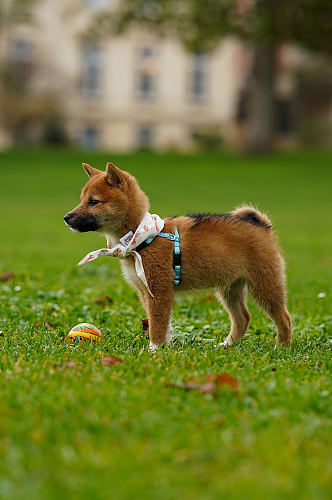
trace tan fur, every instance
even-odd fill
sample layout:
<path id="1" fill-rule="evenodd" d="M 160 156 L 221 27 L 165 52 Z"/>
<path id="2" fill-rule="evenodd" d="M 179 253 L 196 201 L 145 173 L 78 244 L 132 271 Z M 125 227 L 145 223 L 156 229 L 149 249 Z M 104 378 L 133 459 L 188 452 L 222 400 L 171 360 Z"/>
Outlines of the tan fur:
<path id="1" fill-rule="evenodd" d="M 276 236 L 271 228 L 271 223 L 267 216 L 262 214 L 252 207 L 244 206 L 237 209 L 227 217 L 208 217 L 195 224 L 195 219 L 187 216 L 165 219 L 164 231 L 173 233 L 176 226 L 180 234 L 182 262 L 181 273 L 182 282 L 178 287 L 173 286 L 174 274 L 172 264 L 173 243 L 167 239 L 156 237 L 151 244 L 141 251 L 146 277 L 154 297 L 151 297 L 135 273 L 133 258 L 129 257 L 125 261 L 121 261 L 124 274 L 129 283 L 137 289 L 142 303 L 148 314 L 150 340 L 152 345 L 158 345 L 165 342 L 169 327 L 172 304 L 175 292 L 215 288 L 218 297 L 230 315 L 231 323 L 231 331 L 227 338 L 228 344 L 232 344 L 244 336 L 249 326 L 250 316 L 246 303 L 247 290 L 261 307 L 265 310 L 275 323 L 279 341 L 285 345 L 291 343 L 291 319 L 286 307 L 286 297 L 284 263 L 279 251 Z M 106 174 L 85 164 L 84 169 L 91 178 L 83 189 L 80 204 L 71 212 L 74 216 L 88 214 L 97 220 L 99 226 L 97 231 L 104 235 L 115 244 L 129 231 L 135 231 L 144 214 L 149 208 L 149 200 L 140 188 L 135 178 L 111 164 L 107 165 Z M 96 206 L 90 207 L 87 202 L 91 197 L 101 201 Z"/>

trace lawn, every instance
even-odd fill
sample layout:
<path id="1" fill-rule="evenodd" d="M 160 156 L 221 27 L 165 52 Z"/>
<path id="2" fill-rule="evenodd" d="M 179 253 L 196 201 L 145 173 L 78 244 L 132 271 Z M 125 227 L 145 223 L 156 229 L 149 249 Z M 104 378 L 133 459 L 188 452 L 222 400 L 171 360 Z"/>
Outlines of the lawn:
<path id="1" fill-rule="evenodd" d="M 267 158 L 245 158 L 225 153 L 190 156 L 149 154 L 118 155 L 49 150 L 4 152 L 0 154 L 1 230 L 0 274 L 14 272 L 12 279 L 0 282 L 0 455 L 0 499 L 107 499 L 220 499 L 331 499 L 332 464 L 331 339 L 332 227 L 332 152 L 281 153 Z M 214 344 L 226 337 L 230 319 L 210 294 L 179 298 L 174 308 L 175 342 L 153 355 L 147 351 L 148 340 L 140 321 L 146 316 L 133 290 L 121 279 L 118 261 L 104 257 L 80 269 L 75 264 L 90 250 L 105 246 L 99 235 L 73 233 L 63 224 L 63 215 L 77 204 L 80 190 L 87 178 L 81 167 L 82 160 L 102 169 L 108 159 L 134 174 L 151 197 L 151 211 L 162 216 L 196 211 L 228 211 L 244 201 L 254 203 L 272 217 L 287 263 L 289 306 L 295 335 L 291 349 L 275 348 L 275 332 L 272 322 L 250 301 L 252 320 L 248 334 L 240 344 L 227 350 L 214 349 Z M 104 334 L 101 344 L 72 347 L 62 340 L 73 325 L 83 321 L 93 322 Z M 184 382 L 214 373 L 232 375 L 241 385 L 234 391 L 228 384 L 205 394 L 198 390 L 184 391 Z M 124 360 L 110 367 L 101 363 L 102 357 L 114 355 Z M 93 302 L 106 293 L 113 302 Z"/>

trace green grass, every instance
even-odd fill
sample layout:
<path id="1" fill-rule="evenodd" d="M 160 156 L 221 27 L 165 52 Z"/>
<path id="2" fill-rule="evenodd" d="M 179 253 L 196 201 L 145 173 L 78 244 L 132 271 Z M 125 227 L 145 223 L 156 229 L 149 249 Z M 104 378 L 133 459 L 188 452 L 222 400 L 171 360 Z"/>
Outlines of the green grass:
<path id="1" fill-rule="evenodd" d="M 225 154 L 190 156 L 140 154 L 123 156 L 62 151 L 17 151 L 0 154 L 0 186 L 1 239 L 0 272 L 14 271 L 14 279 L 0 283 L 0 454 L 0 498 L 161 499 L 259 499 L 330 498 L 332 473 L 331 452 L 331 366 L 332 200 L 332 154 L 327 152 L 286 153 L 253 160 Z M 151 197 L 151 209 L 162 216 L 193 211 L 228 211 L 244 201 L 256 204 L 272 216 L 287 261 L 289 305 L 294 327 L 294 341 L 291 349 L 275 348 L 275 330 L 270 320 L 250 302 L 252 320 L 249 332 L 241 344 L 228 350 L 217 350 L 212 346 L 226 336 L 230 321 L 217 302 L 202 296 L 179 299 L 173 312 L 177 337 L 173 345 L 151 355 L 147 350 L 148 340 L 141 330 L 141 320 L 145 315 L 133 290 L 121 278 L 117 259 L 102 258 L 80 269 L 75 265 L 89 250 L 103 247 L 104 241 L 96 234 L 74 234 L 63 225 L 63 215 L 77 204 L 80 190 L 86 179 L 80 164 L 84 160 L 101 169 L 109 159 L 134 174 Z M 242 384 L 237 394 L 226 388 L 215 396 L 168 386 L 210 373 L 228 373 Z M 61 340 L 76 323 L 89 320 L 103 330 L 103 343 L 86 347 L 71 347 Z M 100 358 L 109 355 L 120 356 L 124 362 L 110 367 L 101 364 Z M 115 301 L 103 307 L 92 300 L 106 293 Z M 64 367 L 69 360 L 75 360 L 76 367 Z"/>

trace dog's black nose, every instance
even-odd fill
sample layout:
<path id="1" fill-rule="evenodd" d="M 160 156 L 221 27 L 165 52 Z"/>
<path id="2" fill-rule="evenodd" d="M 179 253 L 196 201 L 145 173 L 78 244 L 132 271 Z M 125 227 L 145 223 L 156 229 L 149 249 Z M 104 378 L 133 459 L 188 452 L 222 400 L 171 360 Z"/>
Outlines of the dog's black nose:
<path id="1" fill-rule="evenodd" d="M 70 219 L 74 216 L 72 215 L 74 214 L 68 213 L 64 216 L 64 221 L 67 223 L 69 223 Z"/>

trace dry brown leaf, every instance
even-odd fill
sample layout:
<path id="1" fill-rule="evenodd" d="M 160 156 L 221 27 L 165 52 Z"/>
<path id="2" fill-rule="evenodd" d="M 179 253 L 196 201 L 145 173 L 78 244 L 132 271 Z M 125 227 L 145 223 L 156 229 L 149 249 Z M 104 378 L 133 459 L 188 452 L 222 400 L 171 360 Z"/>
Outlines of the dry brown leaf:
<path id="1" fill-rule="evenodd" d="M 185 382 L 184 385 L 185 390 L 189 391 L 195 389 L 197 389 L 201 386 L 198 383 L 193 380 L 192 380 Z"/>
<path id="2" fill-rule="evenodd" d="M 208 296 L 204 296 L 198 300 L 202 303 L 207 302 L 217 302 L 217 298 L 213 295 L 206 295 Z"/>
<path id="3" fill-rule="evenodd" d="M 211 302 L 217 301 L 216 297 L 213 295 L 208 295 L 205 300 Z"/>
<path id="4" fill-rule="evenodd" d="M 204 394 L 209 394 L 215 392 L 217 385 L 213 382 L 209 382 L 205 384 L 204 384 L 199 387 L 199 391 Z"/>
<path id="5" fill-rule="evenodd" d="M 72 368 L 76 370 L 78 370 L 82 368 L 82 363 L 77 363 L 73 360 L 70 360 L 64 364 L 58 363 L 60 364 L 55 363 L 51 366 L 54 370 L 59 369 L 63 369 Z"/>
<path id="6" fill-rule="evenodd" d="M 104 295 L 100 297 L 93 300 L 93 303 L 100 305 L 102 305 L 113 304 L 113 300 L 110 296 L 106 295 Z"/>
<path id="7" fill-rule="evenodd" d="M 240 385 L 239 381 L 233 377 L 227 374 L 211 374 L 205 377 L 205 379 L 207 383 L 214 383 L 217 385 L 228 385 L 234 390 L 238 389 Z"/>
<path id="8" fill-rule="evenodd" d="M 77 370 L 81 369 L 82 365 L 81 363 L 76 363 L 75 361 L 71 360 L 67 362 L 64 366 L 64 368 L 72 368 L 76 370 Z"/>
<path id="9" fill-rule="evenodd" d="M 8 281 L 14 277 L 15 276 L 13 272 L 7 272 L 0 275 L 0 281 L 4 281 L 2 282 Z"/>
<path id="10" fill-rule="evenodd" d="M 215 373 L 200 377 L 196 379 L 187 381 L 180 385 L 172 383 L 167 384 L 168 387 L 175 387 L 185 389 L 186 391 L 197 390 L 202 393 L 207 394 L 216 393 L 223 385 L 227 385 L 234 391 L 238 389 L 240 385 L 239 381 L 233 377 L 227 374 L 219 374 Z"/>
<path id="11" fill-rule="evenodd" d="M 116 363 L 123 363 L 123 360 L 120 358 L 113 356 L 108 356 L 110 357 L 105 357 L 101 358 L 101 363 L 108 366 L 112 366 Z"/>
<path id="12" fill-rule="evenodd" d="M 143 333 L 149 333 L 149 323 L 148 319 L 142 319 L 142 325 Z"/>

